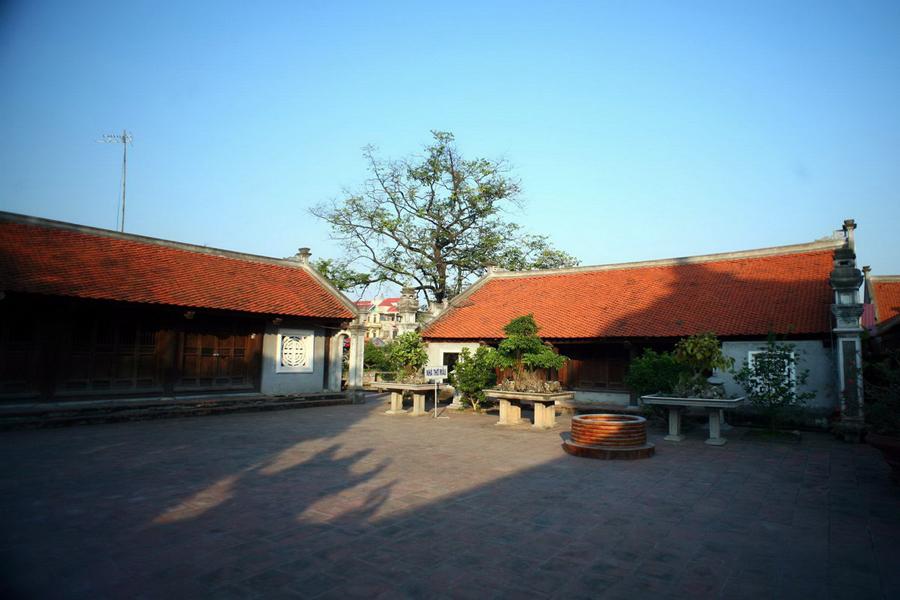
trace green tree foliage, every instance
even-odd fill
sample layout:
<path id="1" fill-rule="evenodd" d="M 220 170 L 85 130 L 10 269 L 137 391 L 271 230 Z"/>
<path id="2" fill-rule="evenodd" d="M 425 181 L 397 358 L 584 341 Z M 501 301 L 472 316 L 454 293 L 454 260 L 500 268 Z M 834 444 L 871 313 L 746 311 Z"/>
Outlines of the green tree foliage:
<path id="1" fill-rule="evenodd" d="M 414 376 L 427 362 L 427 354 L 424 348 L 423 340 L 418 332 L 411 331 L 405 333 L 398 337 L 391 347 L 390 356 L 389 360 L 391 365 L 398 373 L 407 378 Z"/>
<path id="2" fill-rule="evenodd" d="M 379 346 L 366 342 L 364 350 L 364 366 L 366 370 L 387 371 L 392 369 L 390 362 L 391 345 Z"/>
<path id="3" fill-rule="evenodd" d="M 470 404 L 477 412 L 485 398 L 483 390 L 492 387 L 496 381 L 496 375 L 491 354 L 495 351 L 487 346 L 479 346 L 473 355 L 467 347 L 462 349 L 451 378 L 451 383 L 460 393 L 464 402 Z"/>
<path id="4" fill-rule="evenodd" d="M 342 243 L 348 262 L 335 261 L 331 268 L 336 271 L 358 258 L 371 266 L 369 282 L 392 282 L 419 290 L 430 300 L 441 301 L 458 293 L 476 277 L 484 273 L 485 263 L 492 262 L 511 270 L 573 266 L 579 264 L 576 259 L 552 247 L 546 236 L 526 234 L 521 227 L 504 219 L 502 215 L 522 206 L 518 181 L 510 176 L 505 160 L 465 159 L 455 147 L 453 134 L 433 131 L 433 143 L 425 148 L 424 156 L 389 161 L 378 157 L 374 146 L 363 148 L 371 176 L 360 188 L 345 190 L 343 199 L 320 204 L 311 209 L 311 213 L 331 225 L 333 238 Z"/>
<path id="5" fill-rule="evenodd" d="M 495 366 L 502 368 L 510 368 L 514 370 L 514 378 L 516 382 L 522 381 L 524 373 L 532 373 L 536 369 L 559 369 L 563 367 L 568 359 L 564 356 L 554 353 L 551 347 L 545 345 L 538 335 L 539 328 L 532 313 L 512 319 L 503 329 L 506 336 L 499 344 L 492 356 Z"/>
<path id="6" fill-rule="evenodd" d="M 676 345 L 673 358 L 688 370 L 679 380 L 673 391 L 674 395 L 682 397 L 694 397 L 707 398 L 720 397 L 723 393 L 722 388 L 710 385 L 707 380 L 714 370 L 727 370 L 733 366 L 734 359 L 724 354 L 715 332 L 708 331 L 681 339 Z"/>
<path id="7" fill-rule="evenodd" d="M 646 349 L 641 356 L 635 359 L 630 363 L 629 372 L 624 379 L 625 384 L 639 395 L 645 395 L 659 393 L 663 395 L 672 394 L 679 381 L 685 376 L 690 374 L 688 367 L 683 363 L 676 360 L 672 353 L 666 352 L 659 353 L 651 349 Z"/>
<path id="8" fill-rule="evenodd" d="M 686 366 L 691 372 L 694 378 L 705 377 L 715 369 L 728 370 L 733 364 L 734 360 L 723 353 L 720 343 L 715 332 L 707 331 L 680 340 L 676 345 L 674 356 L 676 360 Z"/>
<path id="9" fill-rule="evenodd" d="M 349 267 L 349 263 L 342 262 L 331 259 L 320 259 L 312 261 L 311 265 L 318 272 L 331 282 L 339 291 L 346 292 L 358 288 L 364 288 L 372 283 L 371 275 L 355 271 Z"/>
<path id="10" fill-rule="evenodd" d="M 801 392 L 797 391 L 806 384 L 809 374 L 808 370 L 798 371 L 798 358 L 795 344 L 778 342 L 774 333 L 770 331 L 764 350 L 754 355 L 752 362 L 745 359 L 743 368 L 733 373 L 735 381 L 744 388 L 749 400 L 768 420 L 770 432 L 774 433 L 786 409 L 793 407 L 801 407 L 816 395 L 814 391 Z"/>

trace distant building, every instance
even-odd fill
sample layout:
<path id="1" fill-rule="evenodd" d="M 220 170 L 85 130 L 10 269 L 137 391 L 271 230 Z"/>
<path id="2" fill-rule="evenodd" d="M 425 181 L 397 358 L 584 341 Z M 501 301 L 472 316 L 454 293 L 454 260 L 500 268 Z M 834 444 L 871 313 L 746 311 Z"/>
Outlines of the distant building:
<path id="1" fill-rule="evenodd" d="M 366 329 L 365 340 L 369 341 L 377 338 L 385 342 L 389 342 L 398 336 L 399 311 L 397 306 L 401 299 L 400 297 L 392 298 L 376 299 L 369 301 L 356 301 L 356 306 L 361 316 L 365 315 L 364 321 Z"/>

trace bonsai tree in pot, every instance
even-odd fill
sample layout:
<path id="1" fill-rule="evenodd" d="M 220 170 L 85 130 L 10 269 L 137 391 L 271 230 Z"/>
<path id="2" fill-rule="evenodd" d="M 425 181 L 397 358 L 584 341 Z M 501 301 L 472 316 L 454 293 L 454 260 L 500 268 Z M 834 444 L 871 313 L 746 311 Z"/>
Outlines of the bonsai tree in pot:
<path id="1" fill-rule="evenodd" d="M 871 428 L 866 438 L 867 443 L 881 451 L 892 470 L 891 478 L 894 483 L 900 485 L 900 350 L 893 350 L 885 353 L 880 357 L 866 366 L 865 375 L 865 393 L 867 401 L 866 418 Z"/>
<path id="2" fill-rule="evenodd" d="M 801 408 L 808 400 L 815 398 L 816 393 L 812 391 L 800 392 L 799 389 L 806 385 L 809 375 L 809 370 L 797 370 L 798 358 L 795 344 L 778 342 L 774 333 L 770 331 L 764 350 L 754 355 L 752 362 L 745 358 L 743 368 L 733 373 L 735 381 L 744 388 L 750 401 L 762 414 L 768 422 L 768 436 L 774 437 L 785 412 L 791 409 Z"/>
<path id="3" fill-rule="evenodd" d="M 412 331 L 399 336 L 390 348 L 389 361 L 391 365 L 397 372 L 397 381 L 403 383 L 426 383 L 425 378 L 419 375 L 419 371 L 427 363 L 427 356 L 420 333 Z"/>
<path id="4" fill-rule="evenodd" d="M 682 365 L 686 370 L 679 378 L 673 389 L 673 395 L 678 397 L 715 398 L 724 398 L 724 391 L 722 387 L 710 384 L 708 379 L 715 370 L 727 370 L 733 365 L 734 359 L 724 354 L 715 332 L 707 331 L 680 340 L 676 345 L 673 355 L 674 360 Z"/>
<path id="5" fill-rule="evenodd" d="M 503 329 L 507 337 L 503 339 L 491 356 L 495 366 L 505 369 L 513 369 L 513 378 L 500 383 L 496 388 L 507 391 L 532 392 L 557 392 L 562 390 L 559 381 L 547 381 L 539 379 L 536 373 L 536 369 L 561 369 L 569 358 L 555 353 L 552 348 L 544 343 L 538 335 L 539 328 L 532 313 L 511 320 Z"/>

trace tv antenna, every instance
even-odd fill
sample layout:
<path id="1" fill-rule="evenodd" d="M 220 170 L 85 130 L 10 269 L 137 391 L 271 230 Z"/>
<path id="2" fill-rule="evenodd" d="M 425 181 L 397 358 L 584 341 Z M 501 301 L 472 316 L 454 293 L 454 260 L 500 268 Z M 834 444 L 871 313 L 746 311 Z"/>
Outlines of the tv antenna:
<path id="1" fill-rule="evenodd" d="M 120 231 L 124 233 L 125 221 L 126 180 L 127 168 L 127 147 L 130 143 L 133 147 L 133 135 L 124 130 L 121 135 L 116 134 L 112 135 L 103 135 L 103 140 L 96 140 L 97 143 L 121 143 L 123 147 L 122 190 L 121 213 L 121 222 Z"/>

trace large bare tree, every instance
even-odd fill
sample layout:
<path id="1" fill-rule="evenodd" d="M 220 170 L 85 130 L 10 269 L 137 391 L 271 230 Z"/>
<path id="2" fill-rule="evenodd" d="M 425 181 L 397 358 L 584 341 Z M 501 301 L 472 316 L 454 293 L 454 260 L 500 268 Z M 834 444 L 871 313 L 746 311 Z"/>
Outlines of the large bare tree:
<path id="1" fill-rule="evenodd" d="M 369 268 L 365 275 L 355 273 L 359 281 L 387 281 L 410 286 L 422 292 L 426 299 L 439 302 L 458 293 L 476 277 L 484 273 L 486 262 L 511 270 L 576 266 L 576 258 L 554 248 L 546 236 L 526 233 L 521 226 L 507 220 L 505 216 L 522 206 L 519 181 L 511 175 L 506 160 L 465 159 L 456 148 L 453 134 L 433 131 L 433 142 L 425 148 L 424 155 L 388 161 L 377 156 L 377 149 L 371 146 L 364 148 L 364 156 L 368 160 L 371 176 L 359 189 L 344 190 L 343 198 L 314 206 L 310 212 L 331 225 L 333 238 L 339 241 L 346 253 L 345 258 L 332 261 L 330 268 L 348 273 L 348 266 L 357 261 Z"/>

